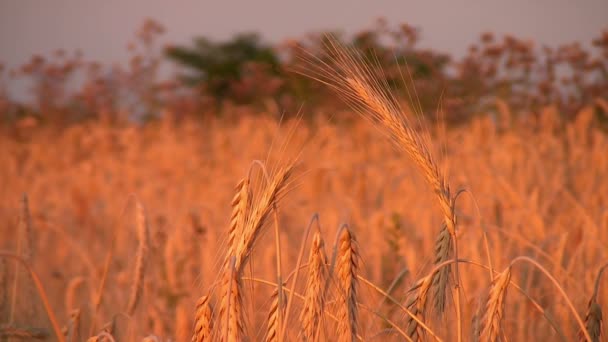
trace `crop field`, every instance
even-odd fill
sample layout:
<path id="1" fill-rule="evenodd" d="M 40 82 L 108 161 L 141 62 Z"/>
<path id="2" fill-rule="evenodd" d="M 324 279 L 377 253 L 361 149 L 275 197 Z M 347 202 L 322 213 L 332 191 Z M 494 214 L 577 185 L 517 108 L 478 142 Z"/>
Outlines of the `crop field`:
<path id="1" fill-rule="evenodd" d="M 600 95 L 566 116 L 561 106 L 548 104 L 532 108 L 527 115 L 516 115 L 508 102 L 497 98 L 484 108 L 488 112 L 456 125 L 423 117 L 387 93 L 386 88 L 352 51 L 332 44 L 335 66 L 313 62 L 304 73 L 334 89 L 351 109 L 315 109 L 316 115 L 304 118 L 296 112 L 277 120 L 282 114 L 272 107 L 224 106 L 215 110 L 239 116 L 215 115 L 202 118 L 174 115 L 169 108 L 163 117 L 147 122 L 92 119 L 58 127 L 28 116 L 3 127 L 0 137 L 0 341 L 39 340 L 78 341 L 508 341 L 602 341 L 608 336 L 602 317 L 608 307 L 607 265 L 608 261 L 608 137 L 605 126 L 608 104 Z"/>

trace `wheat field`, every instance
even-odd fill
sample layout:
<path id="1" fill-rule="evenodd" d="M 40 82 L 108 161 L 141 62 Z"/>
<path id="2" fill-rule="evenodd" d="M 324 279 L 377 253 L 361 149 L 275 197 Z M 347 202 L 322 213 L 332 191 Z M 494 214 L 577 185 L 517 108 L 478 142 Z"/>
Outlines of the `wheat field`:
<path id="1" fill-rule="evenodd" d="M 395 101 L 349 51 L 334 47 L 340 69 L 326 70 L 321 64 L 308 71 L 333 88 L 353 107 L 348 124 L 336 125 L 322 112 L 313 121 L 271 119 L 273 113 L 254 113 L 235 121 L 220 118 L 172 120 L 172 115 L 145 125 L 92 121 L 58 130 L 36 125 L 20 125 L 10 134 L 0 135 L 0 257 L 0 340 L 121 341 L 293 341 L 297 340 L 328 341 L 452 341 L 601 340 L 607 336 L 601 319 L 608 302 L 603 270 L 608 261 L 608 138 L 595 119 L 595 111 L 607 111 L 605 99 L 583 108 L 574 121 L 564 121 L 554 106 L 526 116 L 515 116 L 500 99 L 493 106 L 493 116 L 481 115 L 458 128 L 421 121 Z"/>

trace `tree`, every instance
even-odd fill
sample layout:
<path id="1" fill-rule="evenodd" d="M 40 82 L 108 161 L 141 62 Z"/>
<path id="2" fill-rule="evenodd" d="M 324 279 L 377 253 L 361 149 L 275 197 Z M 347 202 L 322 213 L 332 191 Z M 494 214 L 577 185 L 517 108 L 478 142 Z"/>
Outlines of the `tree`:
<path id="1" fill-rule="evenodd" d="M 228 98 L 238 103 L 250 103 L 260 96 L 271 95 L 278 89 L 266 89 L 270 86 L 280 87 L 280 82 L 274 76 L 279 76 L 280 72 L 279 61 L 272 48 L 262 43 L 258 35 L 253 33 L 238 34 L 229 41 L 215 42 L 204 37 L 194 38 L 194 45 L 190 47 L 180 46 L 166 48 L 166 55 L 176 63 L 186 68 L 187 72 L 179 77 L 187 86 L 199 87 L 219 101 Z M 272 80 L 264 79 L 258 79 L 272 77 Z"/>

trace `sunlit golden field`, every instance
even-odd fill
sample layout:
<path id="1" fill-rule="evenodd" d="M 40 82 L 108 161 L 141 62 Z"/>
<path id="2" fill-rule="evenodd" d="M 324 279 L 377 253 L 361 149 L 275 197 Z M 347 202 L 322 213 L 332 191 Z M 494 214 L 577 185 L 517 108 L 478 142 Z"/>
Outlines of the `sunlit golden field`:
<path id="1" fill-rule="evenodd" d="M 580 336 L 580 324 L 589 324 L 588 305 L 593 296 L 605 313 L 608 302 L 606 276 L 600 280 L 597 296 L 593 292 L 599 270 L 608 260 L 608 136 L 599 129 L 593 113 L 601 106 L 586 107 L 573 122 L 564 122 L 550 106 L 528 117 L 511 117 L 505 103 L 497 103 L 495 121 L 486 115 L 456 129 L 428 124 L 420 133 L 429 138 L 429 147 L 451 185 L 452 197 L 463 188 L 456 201 L 460 304 L 455 305 L 454 272 L 449 275 L 447 306 L 442 315 L 434 310 L 437 294 L 432 286 L 420 313 L 407 301 L 418 292 L 407 290 L 433 272 L 435 242 L 443 224 L 442 211 L 433 193 L 412 161 L 392 145 L 381 129 L 362 119 L 336 126 L 321 116 L 312 122 L 289 120 L 279 123 L 264 112 L 235 121 L 220 119 L 173 121 L 171 117 L 139 127 L 135 124 L 115 125 L 92 121 L 58 130 L 39 125 L 22 125 L 0 136 L 0 225 L 2 254 L 0 303 L 1 332 L 57 339 L 49 316 L 69 341 L 85 340 L 91 336 L 119 341 L 143 340 L 186 341 L 193 335 L 196 302 L 205 294 L 213 311 L 212 340 L 223 339 L 230 333 L 221 313 L 223 286 L 231 264 L 226 258 L 234 188 L 251 171 L 251 206 L 255 207 L 268 186 L 256 160 L 263 162 L 271 178 L 296 156 L 296 165 L 276 202 L 277 218 L 269 214 L 244 272 L 239 276 L 242 305 L 240 326 L 251 341 L 269 338 L 269 314 L 277 281 L 276 223 L 280 232 L 281 268 L 289 314 L 279 313 L 279 331 L 286 326 L 282 339 L 297 340 L 303 338 L 303 296 L 307 296 L 311 242 L 319 230 L 324 242 L 331 274 L 321 313 L 317 339 L 331 341 L 342 337 L 343 274 L 332 268 L 332 256 L 341 225 L 356 238 L 350 258 L 356 265 L 356 339 L 375 340 L 457 339 L 458 306 L 463 340 L 470 340 L 495 320 L 500 322 L 499 340 L 576 340 Z M 22 266 L 16 270 L 14 255 L 21 255 L 39 277 L 51 310 L 47 313 L 39 292 Z M 488 296 L 497 291 L 490 279 L 499 277 L 511 283 L 503 284 L 504 308 L 491 317 Z M 417 314 L 433 334 L 420 327 L 416 336 L 408 312 Z M 293 296 L 289 296 L 300 249 L 304 251 Z M 143 283 L 138 290 L 137 254 L 143 254 Z M 134 291 L 141 296 L 133 309 L 128 303 Z M 540 271 L 530 260 L 542 266 L 555 280 Z M 138 206 L 144 212 L 147 230 L 143 226 Z M 345 246 L 339 244 L 337 264 Z M 376 289 L 390 292 L 390 300 Z M 317 214 L 319 224 L 309 222 Z"/>
<path id="2" fill-rule="evenodd" d="M 559 341 L 606 341 L 608 333 L 601 316 L 607 309 L 608 208 L 608 30 L 589 42 L 549 47 L 509 35 L 482 33 L 461 58 L 417 46 L 420 30 L 406 23 L 391 28 L 384 20 L 350 38 L 328 34 L 313 34 L 275 46 L 265 45 L 256 34 L 239 35 L 225 42 L 198 37 L 191 46 L 158 46 L 165 27 L 148 18 L 129 45 L 129 64 L 107 65 L 61 49 L 48 56 L 35 55 L 21 67 L 6 69 L 0 63 L 0 342 L 25 340 L 74 341 Z M 181 74 L 160 78 L 162 62 L 173 61 Z M 28 84 L 28 100 L 13 98 L 15 85 Z"/>

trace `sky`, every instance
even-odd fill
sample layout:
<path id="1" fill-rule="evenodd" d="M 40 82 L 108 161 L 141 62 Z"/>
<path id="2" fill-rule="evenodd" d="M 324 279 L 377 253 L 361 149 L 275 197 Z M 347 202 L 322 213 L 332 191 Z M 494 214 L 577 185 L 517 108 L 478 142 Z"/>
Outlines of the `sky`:
<path id="1" fill-rule="evenodd" d="M 441 1 L 437 0 L 417 1 L 401 0 L 353 1 L 309 0 L 304 1 L 274 0 L 225 1 L 176 0 L 0 0 L 0 62 L 10 68 L 21 64 L 34 54 L 47 55 L 59 48 L 69 51 L 82 50 L 86 59 L 110 63 L 127 61 L 127 45 L 145 18 L 154 18 L 168 29 L 162 42 L 187 43 L 195 36 L 202 35 L 218 39 L 226 39 L 239 32 L 256 31 L 268 42 L 278 42 L 284 39 L 301 37 L 308 32 L 336 29 L 351 32 L 371 27 L 377 17 L 385 17 L 390 24 L 409 23 L 422 30 L 422 46 L 435 48 L 461 56 L 471 42 L 475 42 L 481 32 L 488 30 L 498 33 L 508 33 L 549 45 L 575 41 L 588 42 L 604 29 L 608 29 L 608 0 L 463 0 Z"/>

